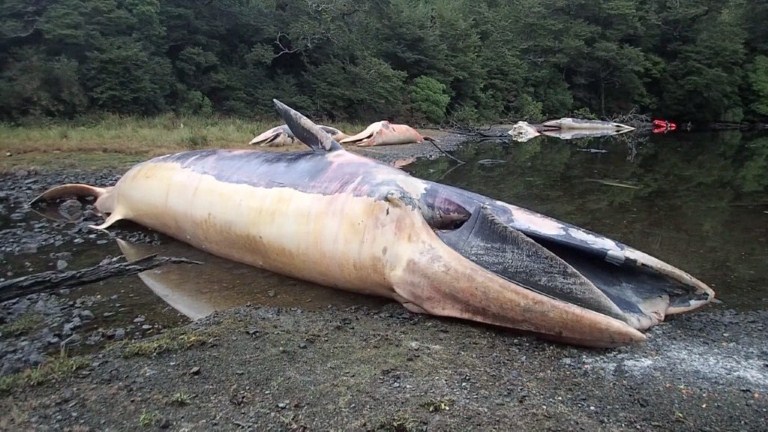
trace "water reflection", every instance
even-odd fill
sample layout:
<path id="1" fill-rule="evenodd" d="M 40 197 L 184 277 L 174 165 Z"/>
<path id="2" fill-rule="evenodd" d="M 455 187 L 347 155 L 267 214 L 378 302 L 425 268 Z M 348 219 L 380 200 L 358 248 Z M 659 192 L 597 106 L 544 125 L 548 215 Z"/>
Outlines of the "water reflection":
<path id="1" fill-rule="evenodd" d="M 119 248 L 128 260 L 134 260 L 152 254 L 185 258 L 202 262 L 202 265 L 184 264 L 170 264 L 140 273 L 139 277 L 154 293 L 175 309 L 192 319 L 198 319 L 217 311 L 247 304 L 286 307 L 300 307 L 306 310 L 320 309 L 331 305 L 339 307 L 360 306 L 379 307 L 386 304 L 388 300 L 341 291 L 294 279 L 214 256 L 164 236 L 159 245 L 134 244 L 118 239 Z"/>
<path id="2" fill-rule="evenodd" d="M 662 136 L 630 134 L 617 137 L 570 141 L 548 138 L 521 143 L 503 144 L 485 142 L 469 145 L 455 155 L 469 164 L 453 168 L 448 160 L 419 161 L 406 169 L 417 176 L 465 188 L 544 213 L 609 236 L 663 259 L 690 272 L 713 287 L 728 307 L 743 308 L 765 308 L 768 304 L 768 156 L 768 136 L 744 136 L 739 131 L 716 134 L 673 134 Z M 481 160 L 504 160 L 500 165 L 477 164 Z"/>

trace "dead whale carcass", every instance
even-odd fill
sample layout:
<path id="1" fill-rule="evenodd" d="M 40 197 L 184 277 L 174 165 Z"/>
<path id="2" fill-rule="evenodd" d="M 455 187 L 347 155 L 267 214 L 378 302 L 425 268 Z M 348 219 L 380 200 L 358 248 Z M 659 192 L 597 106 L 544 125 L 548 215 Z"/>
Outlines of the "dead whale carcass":
<path id="1" fill-rule="evenodd" d="M 278 147 L 290 145 L 298 142 L 293 133 L 287 125 L 283 124 L 262 133 L 252 139 L 249 143 L 249 145 L 256 145 L 274 147 Z M 320 125 L 321 130 L 330 135 L 334 140 L 339 141 L 349 136 L 338 129 L 328 126 Z"/>
<path id="2" fill-rule="evenodd" d="M 401 124 L 394 124 L 387 121 L 380 121 L 371 124 L 364 130 L 356 135 L 350 136 L 339 141 L 343 144 L 355 144 L 361 147 L 415 143 L 422 143 L 425 141 L 435 141 L 433 138 L 423 135 L 413 128 L 407 125 Z"/>
<path id="3" fill-rule="evenodd" d="M 560 130 L 564 131 L 568 130 L 595 131 L 630 131 L 635 129 L 633 127 L 619 123 L 607 121 L 569 118 L 561 118 L 561 119 L 545 121 L 540 125 L 541 131 L 554 130 Z"/>
<path id="4" fill-rule="evenodd" d="M 132 167 L 113 187 L 101 188 L 85 185 L 64 185 L 50 189 L 34 200 L 33 205 L 74 195 L 96 195 L 95 208 L 109 216 L 99 228 L 104 229 L 120 219 L 132 220 L 219 256 L 332 287 L 395 299 L 412 311 L 459 318 L 538 333 L 550 339 L 587 346 L 608 347 L 644 341 L 641 331 L 662 321 L 666 315 L 694 309 L 713 300 L 714 292 L 695 278 L 674 267 L 620 243 L 545 216 L 468 191 L 415 178 L 398 169 L 349 152 L 302 115 L 275 100 L 279 112 L 298 139 L 312 147 L 313 152 L 275 153 L 246 150 L 201 150 L 162 156 Z"/>

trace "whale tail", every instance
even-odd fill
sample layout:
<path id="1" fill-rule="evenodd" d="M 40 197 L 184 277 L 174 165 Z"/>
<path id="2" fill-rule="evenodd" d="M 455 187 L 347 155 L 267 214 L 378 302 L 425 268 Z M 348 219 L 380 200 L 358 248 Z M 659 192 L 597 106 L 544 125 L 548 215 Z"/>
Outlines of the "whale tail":
<path id="1" fill-rule="evenodd" d="M 92 203 L 97 212 L 101 215 L 109 215 L 105 221 L 100 225 L 90 227 L 98 229 L 104 229 L 123 217 L 114 211 L 116 207 L 115 196 L 113 193 L 113 187 L 107 187 L 103 188 L 84 184 L 67 184 L 50 188 L 32 200 L 29 205 L 32 210 L 47 218 L 59 221 L 69 221 L 70 219 L 65 216 L 59 211 L 59 207 L 63 202 L 74 199 L 83 202 Z"/>

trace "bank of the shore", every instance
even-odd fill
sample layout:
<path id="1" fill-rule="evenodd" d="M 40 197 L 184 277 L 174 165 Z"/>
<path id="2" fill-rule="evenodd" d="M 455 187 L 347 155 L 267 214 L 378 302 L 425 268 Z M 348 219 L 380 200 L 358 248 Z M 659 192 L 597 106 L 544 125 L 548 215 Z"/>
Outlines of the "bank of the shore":
<path id="1" fill-rule="evenodd" d="M 15 369 L 33 366 L 26 372 L 5 374 L 0 380 L 0 430 L 129 430 L 159 428 L 171 430 L 435 430 L 764 430 L 768 413 L 768 344 L 765 338 L 768 312 L 731 312 L 721 305 L 673 319 L 651 331 L 646 344 L 613 350 L 583 350 L 470 323 L 411 314 L 395 304 L 374 308 L 309 310 L 247 307 L 223 312 L 199 322 L 168 331 L 145 321 L 117 324 L 106 319 L 96 303 L 112 299 L 78 298 L 76 289 L 67 296 L 47 295 L 0 305 L 0 323 L 6 331 L 0 337 L 3 360 L 13 358 Z M 54 246 L 65 251 L 83 236 L 99 235 L 78 226 L 67 230 L 46 221 L 25 222 L 24 203 L 49 185 L 65 182 L 112 183 L 120 174 L 120 169 L 59 171 L 47 167 L 38 171 L 20 169 L 3 177 L 4 190 L 0 196 L 2 261 L 22 259 L 38 248 Z M 387 162 L 418 157 L 438 157 L 441 153 L 429 144 L 353 150 Z M 84 344 L 100 329 L 92 354 L 63 358 L 42 349 L 63 342 L 65 327 Z M 37 313 L 36 330 L 7 327 L 29 312 Z M 41 271 L 70 260 L 65 254 L 28 267 L 29 271 Z M 464 139 L 460 135 L 439 136 L 441 148 L 452 150 Z M 152 235 L 138 235 L 133 241 L 153 242 Z"/>
<path id="2" fill-rule="evenodd" d="M 351 309 L 314 311 L 244 308 L 228 311 L 155 339 L 128 343 L 87 358 L 80 369 L 39 386 L 15 389 L 0 400 L 0 426 L 8 430 L 136 430 L 142 427 L 175 430 L 381 430 L 385 431 L 548 430 L 732 430 L 763 431 L 768 413 L 768 371 L 764 333 L 767 314 L 708 311 L 674 320 L 651 332 L 648 344 L 607 351 L 589 351 L 545 342 L 473 324 L 414 315 L 393 304 L 378 310 Z"/>

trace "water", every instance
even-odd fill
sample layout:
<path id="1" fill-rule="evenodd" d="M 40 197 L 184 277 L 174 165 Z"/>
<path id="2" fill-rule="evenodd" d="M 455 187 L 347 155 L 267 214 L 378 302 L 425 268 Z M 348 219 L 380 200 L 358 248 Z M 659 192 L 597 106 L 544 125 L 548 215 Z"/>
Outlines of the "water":
<path id="1" fill-rule="evenodd" d="M 618 240 L 684 269 L 713 287 L 726 307 L 741 309 L 765 309 L 768 305 L 768 136 L 747 136 L 737 131 L 714 134 L 671 134 L 664 136 L 623 135 L 611 138 L 565 141 L 554 138 L 539 137 L 526 143 L 507 144 L 486 141 L 471 144 L 455 154 L 468 164 L 453 168 L 455 164 L 447 160 L 419 161 L 407 168 L 412 174 L 427 179 L 461 187 L 533 210 L 597 232 Z"/>

